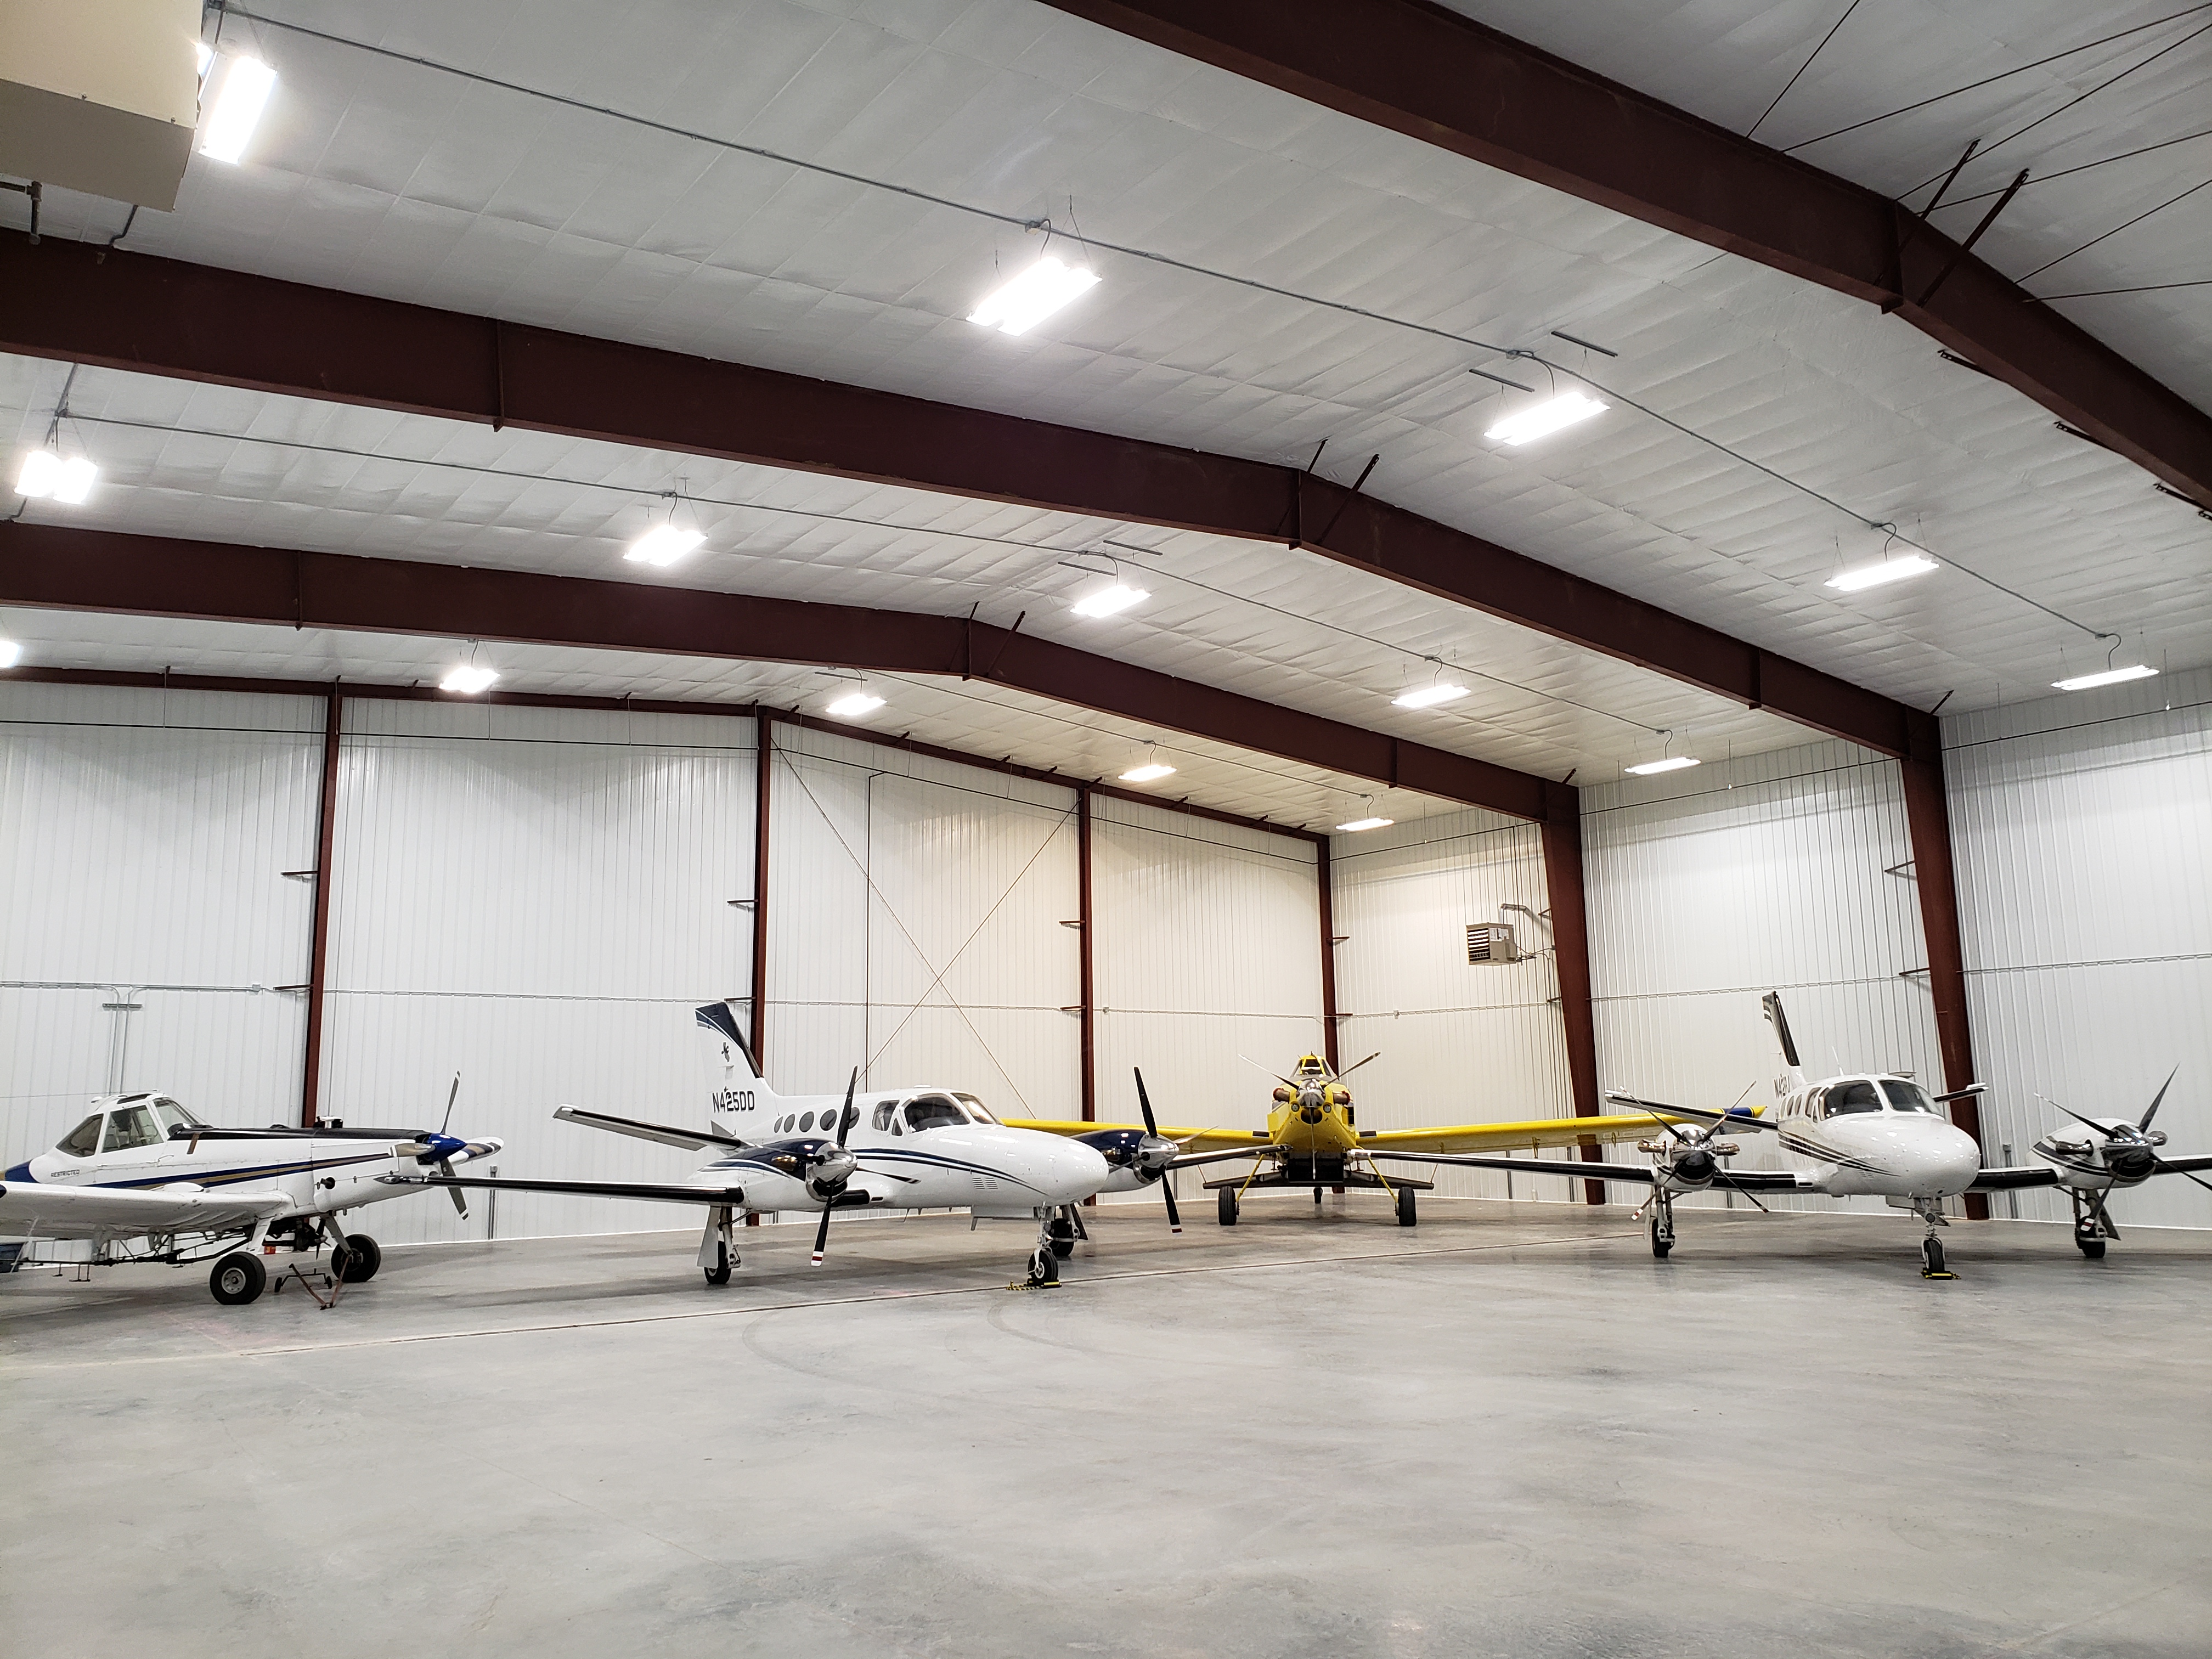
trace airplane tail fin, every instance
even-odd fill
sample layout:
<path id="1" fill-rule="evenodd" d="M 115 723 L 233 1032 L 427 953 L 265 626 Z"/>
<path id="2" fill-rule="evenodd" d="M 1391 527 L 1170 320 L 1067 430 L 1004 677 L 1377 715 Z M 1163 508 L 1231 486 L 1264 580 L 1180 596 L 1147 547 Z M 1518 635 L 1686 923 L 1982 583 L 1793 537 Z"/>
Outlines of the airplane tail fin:
<path id="1" fill-rule="evenodd" d="M 1785 1075 L 1775 1082 L 1778 1094 L 1790 1094 L 1805 1086 L 1808 1080 L 1802 1069 L 1799 1054 L 1789 1025 L 1779 994 L 1770 991 L 1763 996 L 1762 1004 L 1765 1016 L 1773 1030 L 1786 1069 Z"/>
<path id="2" fill-rule="evenodd" d="M 738 1001 L 732 1000 L 703 1005 L 695 1010 L 695 1019 L 706 1036 L 712 1051 L 716 1085 L 712 1103 L 715 1112 L 738 1109 L 744 1097 L 757 1101 L 774 1098 L 775 1093 L 760 1073 L 738 1017 Z"/>

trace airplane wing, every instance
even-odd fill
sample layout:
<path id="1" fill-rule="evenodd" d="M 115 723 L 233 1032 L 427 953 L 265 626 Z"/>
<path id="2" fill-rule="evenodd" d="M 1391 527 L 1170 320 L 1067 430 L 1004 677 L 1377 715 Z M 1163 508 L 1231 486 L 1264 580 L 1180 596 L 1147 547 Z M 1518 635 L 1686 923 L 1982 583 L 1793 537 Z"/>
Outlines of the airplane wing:
<path id="1" fill-rule="evenodd" d="M 1383 1152 L 1369 1154 L 1386 1161 L 1475 1167 L 1585 1179 L 1652 1184 L 1655 1170 L 1648 1164 L 1629 1164 L 1565 1159 L 1550 1159 L 1462 1154 L 1433 1156 Z M 1714 1177 L 1712 1190 L 1733 1189 L 1749 1192 L 1794 1192 L 1812 1190 L 1792 1172 L 1771 1170 L 1726 1171 Z"/>
<path id="2" fill-rule="evenodd" d="M 1640 1138 L 1658 1132 L 1654 1116 L 1643 1111 L 1617 1115 L 1550 1118 L 1510 1122 L 1468 1124 L 1397 1130 L 1361 1131 L 1361 1150 L 1405 1152 L 1442 1152 L 1575 1146 L 1588 1141 Z M 1663 1121 L 1682 1121 L 1665 1115 L 1679 1113 L 1680 1108 L 1656 1108 Z M 1731 1123 L 1753 1120 L 1730 1119 Z"/>
<path id="3" fill-rule="evenodd" d="M 1638 1114 L 1655 1113 L 1675 1121 L 1687 1120 L 1701 1123 L 1724 1122 L 1732 1128 L 1774 1130 L 1776 1124 L 1765 1119 L 1765 1107 L 1718 1112 L 1709 1109 L 1669 1104 L 1638 1097 L 1617 1091 L 1606 1091 L 1605 1098 L 1614 1104 L 1632 1109 L 1641 1109 Z"/>
<path id="4" fill-rule="evenodd" d="M 2008 1190 L 2059 1184 L 2057 1170 L 2048 1164 L 1987 1169 L 1981 1170 L 1970 1190 L 1981 1191 Z M 2178 1158 L 2160 1158 L 2155 1173 L 2178 1173 L 2188 1175 L 2192 1171 L 2212 1169 L 2212 1155 L 2194 1155 Z"/>
<path id="5" fill-rule="evenodd" d="M 542 1180 L 508 1178 L 389 1176 L 380 1178 L 385 1184 L 447 1188 L 461 1188 L 532 1192 L 616 1199 L 627 1199 L 742 1207 L 744 1195 L 741 1186 L 714 1187 L 681 1183 Z"/>
<path id="6" fill-rule="evenodd" d="M 102 1186 L 10 1181 L 0 1185 L 0 1234 L 36 1233 L 49 1237 L 131 1237 L 175 1232 L 220 1232 L 244 1227 L 290 1210 L 293 1201 L 281 1192 L 228 1188 L 210 1192 L 185 1182 L 149 1190 Z"/>
<path id="7" fill-rule="evenodd" d="M 1200 1152 L 1264 1150 L 1270 1142 L 1266 1129 L 1247 1130 L 1214 1127 L 1204 1128 L 1163 1126 L 1158 1132 L 1164 1138 L 1183 1144 L 1186 1151 Z M 1054 1120 L 1001 1118 L 1002 1126 L 1073 1137 L 1101 1131 L 1119 1130 L 1145 1133 L 1143 1124 Z"/>
<path id="8" fill-rule="evenodd" d="M 736 1148 L 747 1145 L 743 1140 L 710 1130 L 690 1130 L 653 1124 L 562 1104 L 554 1115 L 556 1119 L 696 1152 L 711 1146 Z"/>

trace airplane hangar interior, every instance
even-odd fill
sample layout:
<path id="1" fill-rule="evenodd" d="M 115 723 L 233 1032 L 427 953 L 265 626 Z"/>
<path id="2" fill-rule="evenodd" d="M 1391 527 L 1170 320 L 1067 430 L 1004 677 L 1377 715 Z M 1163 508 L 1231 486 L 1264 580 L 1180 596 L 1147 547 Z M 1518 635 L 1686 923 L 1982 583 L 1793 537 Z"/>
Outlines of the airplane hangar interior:
<path id="1" fill-rule="evenodd" d="M 2212 1633 L 2212 0 L 3 0 L 0 45 L 0 1395 L 8 1414 L 0 1630 L 25 1658 L 1185 1656 L 1279 1659 L 2203 1659 Z"/>

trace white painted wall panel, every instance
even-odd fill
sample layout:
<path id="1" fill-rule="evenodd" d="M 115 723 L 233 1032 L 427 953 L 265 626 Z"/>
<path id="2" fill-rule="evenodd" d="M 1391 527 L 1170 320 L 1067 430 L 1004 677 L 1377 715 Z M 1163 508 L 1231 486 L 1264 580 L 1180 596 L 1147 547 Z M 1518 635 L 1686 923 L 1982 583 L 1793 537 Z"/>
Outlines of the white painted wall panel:
<path id="1" fill-rule="evenodd" d="M 80 1117 L 88 1097 L 115 1089 L 162 1087 L 216 1121 L 296 1121 L 303 999 L 273 988 L 305 981 L 313 888 L 282 873 L 313 866 L 320 703 L 309 698 L 7 684 L 0 686 L 0 1156 L 10 1164 L 46 1148 Z M 133 1012 L 104 1009 L 118 1000 L 137 1003 Z"/>
<path id="2" fill-rule="evenodd" d="M 727 902 L 752 893 L 752 723 L 740 719 L 350 701 L 341 757 L 325 1073 L 325 1113 L 356 1122 L 411 1125 L 441 1109 L 453 1072 L 465 1074 L 455 1131 L 506 1137 L 501 1173 L 548 1178 L 674 1178 L 696 1164 L 691 1154 L 555 1122 L 552 1109 L 564 1102 L 659 1121 L 703 1122 L 710 1074 L 691 1008 L 713 997 L 750 994 L 750 914 Z M 659 1206 L 505 1194 L 497 1220 L 502 1236 L 696 1225 L 696 1218 Z M 436 1196 L 380 1209 L 374 1231 L 388 1243 L 484 1236 L 486 1204 L 465 1224 Z"/>
<path id="3" fill-rule="evenodd" d="M 2170 1070 L 2179 1068 L 2157 1121 L 2175 1151 L 2212 1152 L 2212 674 L 2201 672 L 1978 714 L 1945 724 L 1946 758 L 1978 1070 L 1992 1088 L 1982 1109 L 1992 1158 L 2008 1144 L 2017 1162 L 2032 1162 L 2031 1144 L 2061 1119 L 2035 1097 L 2039 1092 L 2089 1115 L 2139 1116 Z M 2119 1224 L 2212 1226 L 2212 1194 L 2171 1176 L 2115 1198 L 2112 1211 Z M 1997 1200 L 1998 1212 L 2058 1220 L 2069 1211 L 2055 1193 Z"/>
<path id="4" fill-rule="evenodd" d="M 1548 905 L 1539 828 L 1492 813 L 1471 811 L 1333 839 L 1339 1006 L 1345 1013 L 1339 1045 L 1346 1066 L 1380 1053 L 1352 1081 L 1359 1127 L 1377 1129 L 1569 1115 L 1572 1109 L 1549 931 L 1539 917 Z M 1516 964 L 1472 965 L 1467 962 L 1465 928 L 1469 923 L 1509 921 L 1530 959 Z M 1434 1172 L 1439 1194 L 1504 1198 L 1509 1184 L 1504 1174 L 1438 1168 Z M 1521 1176 L 1511 1182 L 1513 1196 L 1565 1199 L 1568 1182 Z"/>
<path id="5" fill-rule="evenodd" d="M 1781 991 L 1807 1067 L 1815 1074 L 1860 1064 L 1938 1075 L 1938 1052 L 1926 979 L 1903 975 L 1926 964 L 1915 887 L 1910 878 L 1884 872 L 1911 859 L 1898 765 L 1850 744 L 1826 742 L 1647 780 L 1629 780 L 1583 791 L 1586 886 L 1601 1084 L 1693 1103 L 1727 1105 L 1750 1086 L 1749 1101 L 1771 1103 L 1779 1060 L 1759 1004 L 1765 990 Z M 1772 1162 L 1770 1147 L 1753 1140 L 1742 1158 L 1747 1169 Z"/>
<path id="6" fill-rule="evenodd" d="M 1136 1121 L 1133 1067 L 1140 1066 L 1161 1121 L 1197 1127 L 1263 1127 L 1272 1084 L 1240 1054 L 1278 1071 L 1322 1044 L 1318 896 L 1314 848 L 1308 842 L 1109 799 L 1097 799 L 1094 816 L 1093 856 L 1098 1112 L 1102 1121 Z"/>

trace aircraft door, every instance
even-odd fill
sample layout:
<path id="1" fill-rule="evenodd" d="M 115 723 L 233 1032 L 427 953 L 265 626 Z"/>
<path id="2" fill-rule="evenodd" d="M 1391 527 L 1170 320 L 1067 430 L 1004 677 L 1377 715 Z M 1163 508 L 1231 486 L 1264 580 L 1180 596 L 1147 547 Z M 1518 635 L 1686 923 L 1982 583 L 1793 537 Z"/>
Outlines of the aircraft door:
<path id="1" fill-rule="evenodd" d="M 117 1105 L 109 1111 L 100 1145 L 100 1180 L 108 1182 L 130 1180 L 134 1172 L 149 1172 L 170 1160 L 167 1139 L 153 1112 L 143 1101 Z"/>

